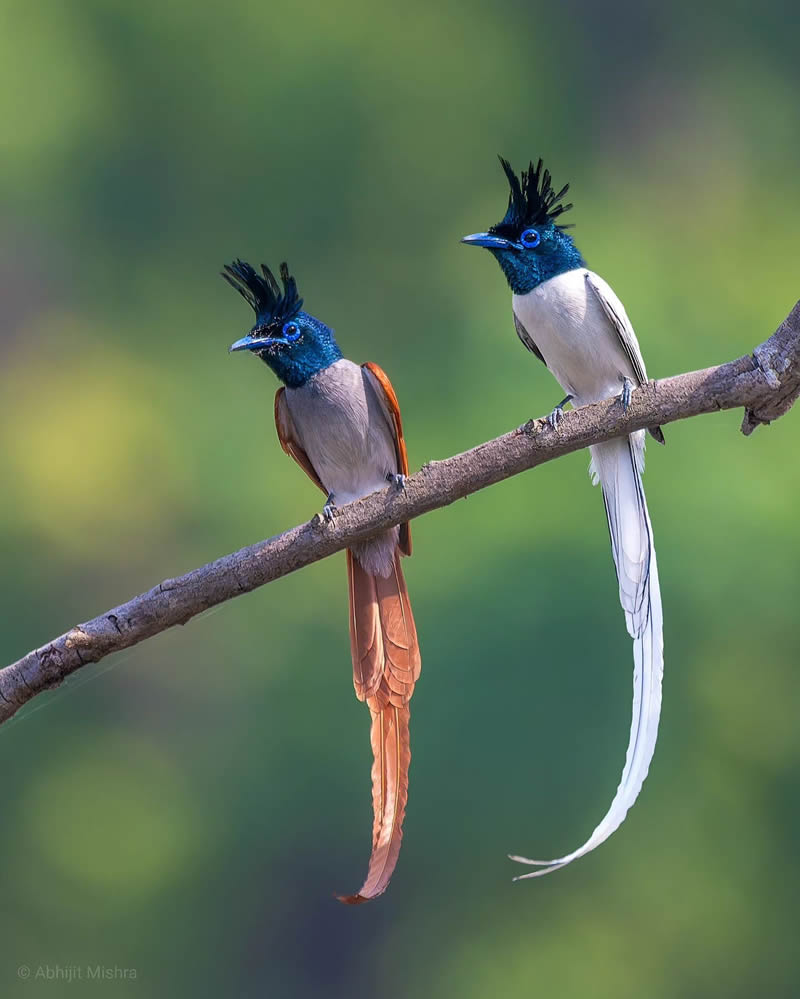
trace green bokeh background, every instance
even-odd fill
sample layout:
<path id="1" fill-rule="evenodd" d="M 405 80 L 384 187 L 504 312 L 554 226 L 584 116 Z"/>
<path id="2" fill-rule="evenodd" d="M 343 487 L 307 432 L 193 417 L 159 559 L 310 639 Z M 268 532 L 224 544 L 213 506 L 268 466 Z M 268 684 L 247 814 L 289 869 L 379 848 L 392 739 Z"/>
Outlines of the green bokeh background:
<path id="1" fill-rule="evenodd" d="M 275 381 L 265 366 L 225 350 L 251 323 L 246 307 L 216 275 L 233 256 L 293 265 L 309 308 L 336 328 L 346 354 L 384 366 L 402 401 L 412 466 L 462 450 L 549 410 L 560 390 L 515 339 L 506 284 L 488 255 L 459 246 L 458 237 L 496 221 L 506 202 L 497 151 L 519 163 L 543 154 L 559 182 L 570 179 L 580 248 L 627 304 L 653 377 L 729 360 L 767 337 L 798 297 L 797 4 L 429 2 L 174 3 L 122 0 L 4 0 L 0 13 L 0 469 L 0 652 L 3 663 L 150 585 L 311 517 L 321 499 L 278 447 L 271 416 Z M 343 555 L 329 559 L 82 672 L 2 727 L 0 994 L 211 996 L 670 999 L 798 995 L 797 897 L 800 886 L 800 735 L 797 415 L 743 440 L 733 411 L 669 427 L 667 449 L 650 448 L 646 485 L 658 546 L 665 613 L 666 674 L 660 743 L 640 800 L 619 832 L 594 855 L 547 879 L 512 886 L 507 850 L 551 857 L 581 844 L 609 804 L 621 770 L 629 724 L 632 656 L 616 594 L 600 495 L 586 477 L 587 454 L 577 454 L 506 482 L 415 523 L 415 557 L 405 565 L 423 647 L 423 673 L 413 702 L 411 790 L 403 852 L 390 891 L 375 904 L 345 910 L 331 896 L 362 883 L 370 833 L 368 714 L 351 689 Z M 136 969 L 136 982 L 42 981 L 38 968 L 97 965 Z"/>

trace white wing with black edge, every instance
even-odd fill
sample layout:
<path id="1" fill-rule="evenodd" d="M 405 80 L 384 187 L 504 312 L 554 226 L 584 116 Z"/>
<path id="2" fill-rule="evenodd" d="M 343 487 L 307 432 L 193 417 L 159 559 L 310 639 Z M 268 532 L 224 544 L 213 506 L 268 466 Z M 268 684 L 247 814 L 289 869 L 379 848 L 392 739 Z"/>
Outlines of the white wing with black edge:
<path id="1" fill-rule="evenodd" d="M 622 348 L 630 362 L 639 385 L 645 385 L 648 379 L 641 350 L 631 323 L 623 305 L 613 290 L 602 278 L 588 270 L 584 276 L 588 288 L 598 301 L 618 336 Z"/>

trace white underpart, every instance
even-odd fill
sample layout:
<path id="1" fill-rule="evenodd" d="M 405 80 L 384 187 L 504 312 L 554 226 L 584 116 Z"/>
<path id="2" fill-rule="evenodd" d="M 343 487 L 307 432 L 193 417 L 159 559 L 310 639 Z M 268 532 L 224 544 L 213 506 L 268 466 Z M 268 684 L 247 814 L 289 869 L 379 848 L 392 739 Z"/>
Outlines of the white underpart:
<path id="1" fill-rule="evenodd" d="M 590 447 L 592 479 L 602 486 L 619 586 L 620 600 L 633 644 L 634 663 L 632 724 L 625 764 L 617 791 L 606 815 L 581 847 L 566 855 L 545 862 L 512 855 L 515 861 L 543 868 L 516 879 L 535 877 L 551 872 L 592 851 L 618 828 L 639 794 L 655 750 L 660 713 L 663 666 L 663 621 L 655 547 L 641 479 L 644 462 L 644 432 Z M 536 345 L 549 368 L 577 406 L 619 395 L 625 378 L 637 385 L 640 381 L 620 337 L 624 336 L 643 373 L 640 349 L 622 304 L 608 285 L 594 273 L 579 268 L 550 280 L 526 295 L 513 297 L 513 311 Z M 608 309 L 620 319 L 623 329 L 620 334 L 609 318 Z M 605 299 L 606 310 L 597 295 Z"/>

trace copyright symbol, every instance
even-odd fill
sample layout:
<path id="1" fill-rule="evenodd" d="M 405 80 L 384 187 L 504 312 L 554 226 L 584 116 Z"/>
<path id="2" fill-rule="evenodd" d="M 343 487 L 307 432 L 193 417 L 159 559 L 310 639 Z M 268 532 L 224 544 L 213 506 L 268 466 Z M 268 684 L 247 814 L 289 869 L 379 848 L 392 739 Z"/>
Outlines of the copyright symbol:
<path id="1" fill-rule="evenodd" d="M 21 965 L 17 970 L 18 978 L 24 980 L 29 978 L 31 974 L 31 970 L 29 966 L 25 965 Z"/>

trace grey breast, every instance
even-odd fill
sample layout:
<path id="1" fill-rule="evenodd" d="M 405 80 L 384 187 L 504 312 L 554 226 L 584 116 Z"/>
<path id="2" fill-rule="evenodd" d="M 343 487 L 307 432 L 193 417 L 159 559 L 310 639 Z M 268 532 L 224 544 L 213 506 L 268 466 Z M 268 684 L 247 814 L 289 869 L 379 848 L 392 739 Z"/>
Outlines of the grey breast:
<path id="1" fill-rule="evenodd" d="M 382 406 L 361 367 L 343 358 L 312 377 L 300 389 L 286 389 L 286 401 L 301 444 L 326 489 L 334 494 L 339 505 L 384 487 L 387 474 L 397 470 L 393 433 Z"/>

